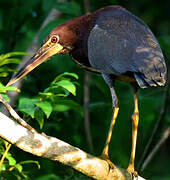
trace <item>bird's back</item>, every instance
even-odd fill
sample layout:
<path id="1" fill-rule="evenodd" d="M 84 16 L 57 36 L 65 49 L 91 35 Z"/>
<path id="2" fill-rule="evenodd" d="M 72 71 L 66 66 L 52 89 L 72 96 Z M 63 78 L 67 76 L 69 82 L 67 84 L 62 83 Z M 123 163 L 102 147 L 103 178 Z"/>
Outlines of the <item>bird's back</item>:
<path id="1" fill-rule="evenodd" d="M 90 63 L 92 67 L 97 69 L 106 74 L 111 74 L 119 76 L 128 72 L 133 72 L 136 80 L 139 86 L 143 88 L 149 86 L 161 86 L 165 84 L 166 78 L 166 67 L 163 55 L 159 45 L 156 39 L 151 31 L 145 23 L 137 17 L 123 8 L 111 6 L 111 7 L 104 8 L 98 11 L 99 15 L 98 15 L 95 23 L 90 33 L 88 40 L 88 54 Z"/>

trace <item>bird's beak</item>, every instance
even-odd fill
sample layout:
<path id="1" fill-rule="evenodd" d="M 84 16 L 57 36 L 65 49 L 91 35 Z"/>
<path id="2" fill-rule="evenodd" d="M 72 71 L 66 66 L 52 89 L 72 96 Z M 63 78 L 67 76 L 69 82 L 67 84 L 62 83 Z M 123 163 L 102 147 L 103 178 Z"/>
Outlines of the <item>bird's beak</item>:
<path id="1" fill-rule="evenodd" d="M 52 45 L 48 42 L 46 43 L 36 52 L 34 56 L 27 61 L 19 70 L 12 78 L 8 83 L 7 86 L 9 86 L 15 83 L 16 82 L 31 71 L 39 65 L 45 61 L 49 58 L 56 54 L 60 54 L 63 49 L 63 46 L 61 44 L 57 43 Z"/>

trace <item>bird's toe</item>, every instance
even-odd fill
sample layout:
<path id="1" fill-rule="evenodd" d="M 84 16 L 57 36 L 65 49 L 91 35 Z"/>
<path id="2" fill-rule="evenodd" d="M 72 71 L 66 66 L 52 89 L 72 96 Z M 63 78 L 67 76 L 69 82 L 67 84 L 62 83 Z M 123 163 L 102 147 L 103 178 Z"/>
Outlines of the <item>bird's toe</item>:
<path id="1" fill-rule="evenodd" d="M 111 161 L 109 158 L 109 156 L 105 154 L 103 154 L 99 157 L 102 159 L 106 161 L 111 169 L 114 169 L 115 167 L 115 166 Z"/>
<path id="2" fill-rule="evenodd" d="M 135 171 L 134 166 L 130 165 L 129 165 L 127 169 L 127 171 L 135 177 L 139 176 L 138 175 L 137 171 Z"/>

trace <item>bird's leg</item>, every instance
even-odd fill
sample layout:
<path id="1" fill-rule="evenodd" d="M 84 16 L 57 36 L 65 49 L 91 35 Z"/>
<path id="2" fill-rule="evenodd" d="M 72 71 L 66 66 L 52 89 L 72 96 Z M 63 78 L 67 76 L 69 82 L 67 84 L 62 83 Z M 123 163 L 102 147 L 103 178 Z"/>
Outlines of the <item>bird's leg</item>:
<path id="1" fill-rule="evenodd" d="M 113 109 L 113 114 L 110 126 L 107 137 L 106 141 L 105 146 L 102 153 L 102 158 L 107 159 L 105 160 L 109 161 L 109 164 L 111 164 L 109 158 L 109 145 L 111 140 L 113 128 L 115 124 L 119 109 L 119 105 L 117 96 L 116 95 L 115 91 L 113 87 L 110 88 L 110 89 L 112 97 Z"/>
<path id="2" fill-rule="evenodd" d="M 113 110 L 113 116 L 111 121 L 110 126 L 107 137 L 104 149 L 103 148 L 102 157 L 110 158 L 109 157 L 108 153 L 109 151 L 109 145 L 111 140 L 113 128 L 115 124 L 119 109 L 119 107 L 114 107 Z"/>
<path id="3" fill-rule="evenodd" d="M 135 155 L 136 148 L 137 138 L 138 125 L 139 117 L 138 102 L 138 91 L 137 87 L 134 87 L 134 112 L 132 116 L 132 144 L 131 155 L 129 165 L 127 169 L 127 171 L 131 173 L 135 176 L 137 176 L 137 172 L 136 172 L 134 167 Z"/>

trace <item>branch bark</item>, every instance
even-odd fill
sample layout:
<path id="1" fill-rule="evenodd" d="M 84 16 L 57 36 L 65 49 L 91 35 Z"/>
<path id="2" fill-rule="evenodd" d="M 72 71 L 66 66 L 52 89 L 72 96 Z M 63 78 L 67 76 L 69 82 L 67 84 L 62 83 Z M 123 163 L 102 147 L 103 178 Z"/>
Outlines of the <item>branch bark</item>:
<path id="1" fill-rule="evenodd" d="M 9 118 L 5 115 L 0 112 L 0 137 L 1 137 L 17 147 L 21 149 L 34 155 L 49 159 L 55 161 L 57 161 L 63 164 L 70 166 L 76 170 L 92 178 L 100 180 L 132 180 L 133 178 L 126 170 L 118 168 L 119 167 L 110 168 L 108 163 L 104 160 L 86 153 L 78 148 L 72 146 L 54 137 L 47 136 L 43 134 L 38 134 L 40 133 L 30 131 L 14 121 Z M 138 180 L 142 180 L 143 178 L 138 176 Z"/>

